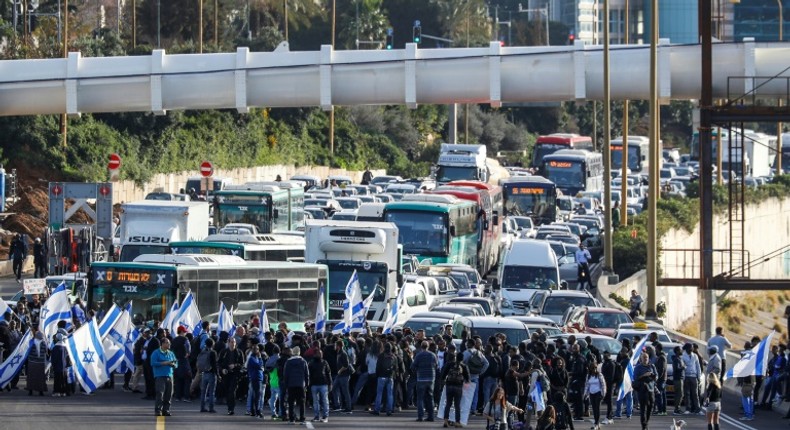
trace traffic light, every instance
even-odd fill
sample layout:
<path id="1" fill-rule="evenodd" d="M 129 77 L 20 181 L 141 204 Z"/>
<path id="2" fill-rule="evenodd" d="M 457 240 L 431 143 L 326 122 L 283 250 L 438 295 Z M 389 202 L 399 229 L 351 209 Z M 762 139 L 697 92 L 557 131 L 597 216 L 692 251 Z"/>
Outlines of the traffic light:
<path id="1" fill-rule="evenodd" d="M 421 24 L 419 20 L 414 21 L 413 32 L 413 42 L 417 44 L 420 44 L 422 39 L 421 34 Z"/>
<path id="2" fill-rule="evenodd" d="M 575 35 L 573 30 L 572 29 L 569 33 L 568 38 L 568 44 L 572 46 L 575 40 Z"/>
<path id="3" fill-rule="evenodd" d="M 386 30 L 388 31 L 387 32 L 385 46 L 386 50 L 392 50 L 394 45 L 394 37 L 393 30 L 394 29 L 390 28 Z"/>

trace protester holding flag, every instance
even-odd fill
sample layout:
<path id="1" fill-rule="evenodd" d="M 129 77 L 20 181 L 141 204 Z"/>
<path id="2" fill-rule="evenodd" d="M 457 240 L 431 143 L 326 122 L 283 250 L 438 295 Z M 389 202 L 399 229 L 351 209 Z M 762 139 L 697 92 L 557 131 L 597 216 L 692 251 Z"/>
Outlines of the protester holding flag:
<path id="1" fill-rule="evenodd" d="M 594 421 L 593 426 L 595 430 L 600 430 L 600 405 L 603 397 L 606 393 L 607 382 L 594 361 L 589 363 L 588 368 L 588 375 L 585 383 L 584 396 L 587 400 L 588 398 L 592 408 Z"/>
<path id="2" fill-rule="evenodd" d="M 26 370 L 28 395 L 32 396 L 34 391 L 38 392 L 40 396 L 44 396 L 44 392 L 48 391 L 46 370 L 49 357 L 49 351 L 47 343 L 44 338 L 44 333 L 38 331 L 35 335 L 28 358 Z"/>
<path id="3" fill-rule="evenodd" d="M 153 352 L 151 356 L 151 363 L 154 379 L 155 377 L 155 391 L 156 395 L 155 412 L 155 416 L 171 416 L 170 408 L 173 392 L 173 374 L 178 365 L 175 355 L 170 349 L 171 343 L 167 337 L 160 340 L 160 347 Z"/>
<path id="4" fill-rule="evenodd" d="M 742 397 L 742 405 L 744 413 L 744 417 L 738 418 L 743 421 L 750 421 L 754 419 L 754 401 L 753 396 L 755 384 L 755 375 L 749 375 L 745 376 L 737 377 Z M 752 345 L 748 340 L 744 346 L 744 350 L 741 355 L 742 358 L 746 357 L 751 354 Z M 790 418 L 790 409 L 785 416 L 785 418 Z"/>

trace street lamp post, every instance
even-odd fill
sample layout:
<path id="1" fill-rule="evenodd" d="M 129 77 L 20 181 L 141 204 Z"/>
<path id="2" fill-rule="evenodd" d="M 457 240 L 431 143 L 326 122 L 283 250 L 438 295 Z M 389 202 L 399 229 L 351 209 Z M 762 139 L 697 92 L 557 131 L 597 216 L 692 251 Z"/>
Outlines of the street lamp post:
<path id="1" fill-rule="evenodd" d="M 776 174 L 781 174 L 783 169 L 782 162 L 782 152 L 783 140 L 782 138 L 783 124 L 780 122 L 777 123 L 777 128 L 776 167 Z M 778 38 L 780 42 L 783 41 L 783 7 L 782 0 L 777 0 L 777 2 L 779 13 L 779 27 Z M 780 96 L 778 100 L 778 106 L 782 106 L 783 98 Z"/>

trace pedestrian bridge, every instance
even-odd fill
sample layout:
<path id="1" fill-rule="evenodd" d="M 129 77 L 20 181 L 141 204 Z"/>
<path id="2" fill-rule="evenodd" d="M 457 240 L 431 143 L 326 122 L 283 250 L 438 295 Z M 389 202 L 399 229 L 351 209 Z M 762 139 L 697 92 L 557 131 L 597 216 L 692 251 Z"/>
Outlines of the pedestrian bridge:
<path id="1" fill-rule="evenodd" d="M 523 47 L 502 47 L 494 41 L 487 48 L 419 49 L 411 43 L 402 50 L 366 50 L 336 51 L 324 45 L 320 51 L 290 52 L 285 43 L 273 52 L 250 52 L 246 47 L 230 53 L 168 55 L 161 49 L 148 56 L 104 57 L 85 58 L 75 51 L 66 58 L 0 61 L 0 112 L 1 116 L 94 112 L 152 112 L 163 115 L 167 110 L 233 108 L 246 113 L 250 107 L 294 107 L 317 106 L 329 110 L 334 105 L 406 105 L 413 108 L 420 104 L 486 103 L 496 107 L 503 103 L 603 100 L 603 51 L 601 46 L 586 46 L 578 42 L 571 46 Z M 790 43 L 759 43 L 747 40 L 739 43 L 718 43 L 713 45 L 713 91 L 715 99 L 738 97 L 753 90 L 758 97 L 787 97 L 786 80 L 763 82 L 752 77 L 790 76 Z M 699 99 L 701 91 L 701 45 L 672 45 L 669 40 L 661 40 L 658 52 L 658 91 L 662 101 Z M 649 99 L 650 53 L 648 45 L 613 45 L 611 49 L 611 95 L 613 99 Z"/>

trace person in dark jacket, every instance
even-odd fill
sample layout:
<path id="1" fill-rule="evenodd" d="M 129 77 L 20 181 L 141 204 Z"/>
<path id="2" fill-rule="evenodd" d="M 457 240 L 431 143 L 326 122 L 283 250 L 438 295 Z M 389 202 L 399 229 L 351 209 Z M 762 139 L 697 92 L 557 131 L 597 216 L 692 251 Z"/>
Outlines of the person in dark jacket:
<path id="1" fill-rule="evenodd" d="M 428 349 L 429 345 L 428 341 L 423 341 L 420 345 L 421 351 L 415 355 L 410 369 L 416 373 L 416 390 L 418 421 L 423 421 L 424 414 L 427 414 L 427 421 L 434 421 L 433 392 L 434 381 L 438 364 L 436 355 Z"/>
<path id="2" fill-rule="evenodd" d="M 281 385 L 287 388 L 288 414 L 290 423 L 294 423 L 295 419 L 294 410 L 295 405 L 298 404 L 299 410 L 299 420 L 303 425 L 305 421 L 305 397 L 306 393 L 305 389 L 309 383 L 309 370 L 306 362 L 300 355 L 301 352 L 299 347 L 295 347 L 291 349 L 292 357 L 285 362 L 283 373 L 283 380 L 280 381 Z"/>
<path id="3" fill-rule="evenodd" d="M 13 260 L 13 272 L 16 277 L 17 282 L 21 284 L 21 278 L 23 270 L 23 263 L 28 254 L 28 245 L 21 234 L 16 234 L 10 245 L 9 258 Z"/>
<path id="4" fill-rule="evenodd" d="M 144 366 L 144 372 L 146 391 L 146 396 L 142 398 L 145 400 L 155 400 L 155 381 L 153 373 L 153 369 L 150 360 L 153 352 L 159 349 L 161 340 L 165 337 L 165 332 L 163 328 L 158 328 L 154 337 L 150 338 L 144 346 L 143 362 Z"/>
<path id="5" fill-rule="evenodd" d="M 225 390 L 226 394 L 225 399 L 228 410 L 227 415 L 235 415 L 236 395 L 235 395 L 239 379 L 242 373 L 242 369 L 245 361 L 243 352 L 236 347 L 236 339 L 230 338 L 227 343 L 227 347 L 223 349 L 219 355 L 219 365 L 221 376 L 225 382 Z M 216 351 L 216 345 L 214 345 L 214 351 Z M 206 344 L 209 342 L 207 338 Z"/>
<path id="6" fill-rule="evenodd" d="M 584 410 L 583 391 L 587 373 L 587 362 L 581 353 L 579 343 L 572 345 L 572 354 L 568 362 L 568 367 L 570 379 L 569 392 L 569 400 L 573 403 L 574 417 L 575 420 L 583 420 L 582 414 Z"/>
<path id="7" fill-rule="evenodd" d="M 455 408 L 455 422 L 457 427 L 460 427 L 461 417 L 461 401 L 463 393 L 463 385 L 470 382 L 470 375 L 467 367 L 463 362 L 463 354 L 459 353 L 455 356 L 448 354 L 445 358 L 446 362 L 441 377 L 444 382 L 445 392 L 445 407 L 443 413 L 444 423 L 443 427 L 449 427 L 449 415 L 451 406 Z"/>
<path id="8" fill-rule="evenodd" d="M 396 359 L 392 352 L 392 347 L 390 343 L 385 343 L 383 349 L 383 353 L 377 357 L 375 373 L 377 381 L 377 386 L 374 410 L 372 412 L 375 416 L 380 414 L 382 403 L 382 397 L 385 393 L 387 397 L 387 408 L 386 412 L 387 416 L 391 416 L 394 408 L 394 400 L 393 381 L 396 365 Z"/>
<path id="9" fill-rule="evenodd" d="M 666 353 L 663 351 L 663 347 L 660 342 L 656 342 L 652 345 L 655 350 L 655 357 L 653 363 L 657 370 L 656 381 L 656 397 L 655 402 L 657 411 L 656 415 L 663 416 L 667 414 L 666 407 L 666 390 L 667 368 L 668 366 Z"/>
<path id="10" fill-rule="evenodd" d="M 263 385 L 264 377 L 264 367 L 265 361 L 262 353 L 263 349 L 262 345 L 255 345 L 250 347 L 250 352 L 246 361 L 247 375 L 248 377 L 250 390 L 248 392 L 248 396 L 251 397 L 248 401 L 251 416 L 263 419 L 262 410 Z"/>
<path id="11" fill-rule="evenodd" d="M 191 402 L 189 389 L 192 378 L 192 371 L 189 362 L 189 357 L 191 353 L 191 347 L 185 335 L 187 330 L 184 326 L 177 327 L 177 336 L 173 339 L 171 349 L 178 361 L 178 366 L 174 374 L 174 397 L 176 401 L 182 401 Z"/>
<path id="12" fill-rule="evenodd" d="M 350 389 L 349 385 L 351 376 L 354 372 L 354 368 L 351 363 L 348 355 L 345 349 L 345 343 L 341 340 L 337 340 L 334 345 L 337 365 L 337 376 L 334 381 L 332 392 L 335 398 L 335 402 L 339 409 L 346 413 L 350 413 L 352 409 Z"/>
<path id="13" fill-rule="evenodd" d="M 34 278 L 45 278 L 47 275 L 47 250 L 46 245 L 42 242 L 40 238 L 36 238 L 35 241 L 33 250 L 34 262 Z"/>
<path id="14" fill-rule="evenodd" d="M 313 354 L 313 357 L 308 365 L 309 377 L 313 402 L 314 415 L 313 422 L 320 421 L 324 423 L 328 421 L 329 407 L 329 403 L 328 394 L 331 389 L 332 381 L 331 369 L 328 362 L 323 359 L 323 352 L 320 349 Z"/>
<path id="15" fill-rule="evenodd" d="M 613 360 L 609 351 L 604 351 L 603 356 L 603 361 L 601 369 L 601 373 L 607 385 L 603 399 L 603 401 L 607 408 L 606 418 L 602 423 L 607 424 L 614 419 L 613 398 L 614 393 L 616 393 L 619 387 L 618 376 L 622 371 L 618 371 L 619 364 Z"/>
<path id="16" fill-rule="evenodd" d="M 218 371 L 218 357 L 216 353 L 213 349 L 214 341 L 210 338 L 206 340 L 204 350 L 197 355 L 208 354 L 208 359 L 209 367 L 205 369 L 196 369 L 201 374 L 200 393 L 201 405 L 200 412 L 215 413 L 214 405 L 216 386 Z"/>
<path id="17" fill-rule="evenodd" d="M 555 413 L 555 429 L 560 430 L 566 430 L 564 429 L 574 430 L 571 408 L 567 401 L 565 399 L 565 395 L 561 392 L 556 392 L 553 396 L 550 405 L 554 407 Z"/>
<path id="18" fill-rule="evenodd" d="M 68 388 L 67 377 L 68 357 L 63 335 L 59 333 L 53 336 L 55 346 L 53 348 L 50 355 L 52 371 L 54 379 L 53 393 L 52 397 L 63 397 L 68 395 Z"/>
<path id="19" fill-rule="evenodd" d="M 653 410 L 655 399 L 655 382 L 657 375 L 657 371 L 654 365 L 650 363 L 649 356 L 647 353 L 642 353 L 638 362 L 634 369 L 634 380 L 633 387 L 639 397 L 640 409 L 640 420 L 643 430 L 647 429 Z"/>

